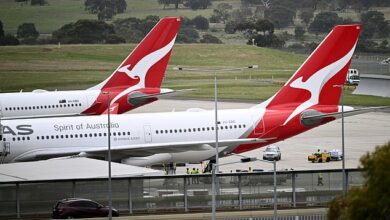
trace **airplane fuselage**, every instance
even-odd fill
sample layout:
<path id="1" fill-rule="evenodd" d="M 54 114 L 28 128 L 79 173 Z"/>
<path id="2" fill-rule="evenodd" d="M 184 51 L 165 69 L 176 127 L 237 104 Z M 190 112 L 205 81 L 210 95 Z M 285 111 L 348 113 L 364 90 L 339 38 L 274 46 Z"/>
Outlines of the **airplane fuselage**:
<path id="1" fill-rule="evenodd" d="M 107 115 L 100 116 L 88 116 L 15 120 L 2 120 L 4 132 L 4 141 L 10 143 L 10 154 L 6 158 L 6 162 L 25 161 L 43 159 L 32 156 L 37 151 L 67 151 L 84 152 L 91 148 L 102 149 L 101 157 L 106 155 L 108 136 Z M 165 144 L 190 141 L 215 140 L 215 119 L 214 111 L 202 111 L 198 112 L 176 112 L 139 114 L 111 115 L 111 143 L 114 160 L 120 161 L 130 157 L 154 155 L 153 151 L 145 150 L 131 151 L 131 147 L 144 144 L 152 143 Z M 262 124 L 259 129 L 259 122 L 264 123 L 262 119 L 265 110 L 260 108 L 252 108 L 248 109 L 222 110 L 218 111 L 219 140 L 246 138 L 255 131 L 259 138 L 266 136 L 266 131 L 274 131 L 273 127 Z M 173 148 L 157 152 L 167 152 L 171 154 L 168 162 L 197 162 L 205 160 L 215 155 L 215 149 L 210 146 L 195 146 L 189 147 L 187 152 L 177 151 Z M 238 145 L 221 145 L 222 154 L 232 152 Z M 268 143 L 256 143 L 257 148 L 278 141 L 277 137 Z M 130 150 L 116 152 L 115 147 L 128 146 Z M 308 129 L 303 127 L 295 130 L 296 134 Z M 100 155 L 95 153 L 94 156 Z"/>
<path id="2" fill-rule="evenodd" d="M 78 148 L 80 152 L 88 148 L 95 147 L 107 149 L 107 115 L 102 116 L 74 117 L 67 117 L 51 119 L 5 120 L 2 123 L 4 127 L 4 135 L 5 141 L 10 143 L 11 154 L 8 156 L 6 161 L 11 162 L 22 160 L 34 160 L 34 158 L 22 158 L 29 152 L 39 149 L 70 148 Z M 207 139 L 211 140 L 215 138 L 215 128 L 213 111 L 205 111 L 203 112 L 184 112 L 141 114 L 111 115 L 111 139 L 112 147 L 150 143 L 165 143 L 192 140 L 194 141 Z M 250 115 L 256 112 L 247 108 L 242 110 L 228 110 L 220 111 L 219 122 L 219 138 L 224 139 L 229 139 L 238 138 L 244 135 L 248 130 L 252 130 L 254 123 Z M 133 155 L 130 150 L 128 155 L 114 155 L 118 159 L 126 158 Z M 18 127 L 24 129 L 19 132 Z"/>
<path id="3" fill-rule="evenodd" d="M 99 90 L 78 90 L 74 91 L 56 91 L 32 92 L 10 93 L 0 93 L 0 117 L 21 117 L 26 116 L 49 115 L 72 114 L 80 114 L 94 103 L 100 92 Z"/>

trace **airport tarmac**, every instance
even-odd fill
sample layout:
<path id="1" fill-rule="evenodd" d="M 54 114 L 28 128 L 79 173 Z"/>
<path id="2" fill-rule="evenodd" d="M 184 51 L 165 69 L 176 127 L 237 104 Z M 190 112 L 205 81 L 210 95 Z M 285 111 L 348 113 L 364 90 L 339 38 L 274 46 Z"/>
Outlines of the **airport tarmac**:
<path id="1" fill-rule="evenodd" d="M 311 170 L 326 169 L 341 169 L 342 165 L 341 161 L 325 163 L 312 163 L 307 161 L 307 156 L 318 149 L 325 150 L 337 149 L 341 150 L 342 143 L 341 126 L 341 119 L 316 128 L 281 142 L 274 144 L 279 146 L 282 152 L 282 159 L 277 162 L 277 169 Z M 346 168 L 357 168 L 360 164 L 359 159 L 365 154 L 374 150 L 376 146 L 381 145 L 390 141 L 390 112 L 373 112 L 345 118 L 345 164 Z M 208 110 L 214 109 L 214 102 L 210 101 L 186 100 L 169 100 L 167 99 L 158 101 L 143 107 L 131 111 L 131 113 L 150 112 L 184 111 L 190 108 L 202 108 Z M 225 172 L 235 171 L 236 169 L 246 170 L 250 167 L 256 169 L 272 170 L 274 166 L 270 163 L 255 161 L 256 162 L 232 164 L 220 167 L 220 171 Z M 218 109 L 249 108 L 257 103 L 223 102 L 218 102 Z M 264 148 L 242 153 L 241 155 L 253 157 L 262 158 Z M 223 163 L 239 161 L 241 157 L 234 155 L 222 158 L 218 162 Z M 178 167 L 176 173 L 181 174 L 185 173 L 186 167 Z M 190 164 L 186 166 L 192 168 L 203 168 L 198 164 Z"/>

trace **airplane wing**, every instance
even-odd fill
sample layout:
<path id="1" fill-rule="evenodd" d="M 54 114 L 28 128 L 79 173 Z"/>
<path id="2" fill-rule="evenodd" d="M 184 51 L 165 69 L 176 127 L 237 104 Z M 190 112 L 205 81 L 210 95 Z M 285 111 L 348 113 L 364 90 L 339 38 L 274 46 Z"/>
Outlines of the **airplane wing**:
<path id="1" fill-rule="evenodd" d="M 207 141 L 190 141 L 180 142 L 158 143 L 154 143 L 134 145 L 114 146 L 111 147 L 111 152 L 126 155 L 131 155 L 132 152 L 141 151 L 145 151 L 159 153 L 163 150 L 165 152 L 180 152 L 194 150 L 204 150 L 203 146 L 215 146 L 215 140 L 209 140 Z M 19 162 L 53 158 L 57 157 L 70 156 L 75 156 L 77 155 L 86 157 L 98 154 L 100 155 L 108 151 L 108 146 L 103 146 L 99 147 L 74 147 L 52 148 L 45 148 L 33 150 L 25 153 L 14 159 Z M 223 146 L 234 145 L 256 143 L 261 143 L 266 142 L 271 139 L 247 138 L 241 139 L 234 139 L 220 140 L 218 143 L 221 148 Z"/>
<path id="2" fill-rule="evenodd" d="M 357 109 L 350 110 L 342 112 L 328 113 L 322 113 L 318 112 L 318 114 L 310 115 L 302 115 L 301 119 L 303 123 L 305 121 L 326 119 L 327 118 L 338 119 L 342 117 L 343 114 L 345 118 L 346 117 L 353 116 L 355 115 L 382 110 L 389 108 L 390 108 L 390 106 L 383 106 L 379 107 L 373 107 Z"/>
<path id="3" fill-rule="evenodd" d="M 142 93 L 132 94 L 128 96 L 128 99 L 129 103 L 134 100 L 139 99 L 156 98 L 169 97 L 186 93 L 191 92 L 196 90 L 194 89 L 185 89 L 179 90 L 165 89 L 161 89 L 160 93 L 148 94 Z"/>

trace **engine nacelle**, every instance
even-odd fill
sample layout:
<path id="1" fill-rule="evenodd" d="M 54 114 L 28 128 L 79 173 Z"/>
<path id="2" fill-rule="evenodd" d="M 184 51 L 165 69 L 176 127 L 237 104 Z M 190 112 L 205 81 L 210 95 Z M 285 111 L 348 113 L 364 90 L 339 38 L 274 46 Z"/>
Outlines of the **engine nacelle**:
<path id="1" fill-rule="evenodd" d="M 131 157 L 124 159 L 121 160 L 121 164 L 122 163 L 135 166 L 150 166 L 156 164 L 160 164 L 170 162 L 170 161 L 172 158 L 171 154 L 167 153 L 162 153 L 158 154 L 155 154 L 150 156 L 142 157 Z"/>

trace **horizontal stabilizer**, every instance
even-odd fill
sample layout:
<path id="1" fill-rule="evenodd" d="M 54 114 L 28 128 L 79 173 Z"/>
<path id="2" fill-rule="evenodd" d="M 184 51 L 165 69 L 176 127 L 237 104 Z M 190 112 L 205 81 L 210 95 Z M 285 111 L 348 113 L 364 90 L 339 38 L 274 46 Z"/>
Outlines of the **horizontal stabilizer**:
<path id="1" fill-rule="evenodd" d="M 390 110 L 390 106 L 382 106 L 380 107 L 371 107 L 358 109 L 350 110 L 342 112 L 329 113 L 325 113 L 317 112 L 317 114 L 309 115 L 303 115 L 301 116 L 301 120 L 305 125 L 305 122 L 316 120 L 320 120 L 329 118 L 334 119 L 338 119 L 342 117 L 343 114 L 345 118 L 346 117 L 347 117 L 365 113 L 378 111 L 383 110 L 389 108 Z"/>
<path id="2" fill-rule="evenodd" d="M 156 93 L 148 94 L 140 92 L 136 93 L 131 93 L 128 97 L 129 104 L 130 103 L 134 101 L 134 100 L 141 99 L 156 98 L 169 97 L 178 95 L 190 92 L 195 91 L 195 89 L 188 89 L 178 90 L 166 89 L 162 88 L 159 93 Z"/>

